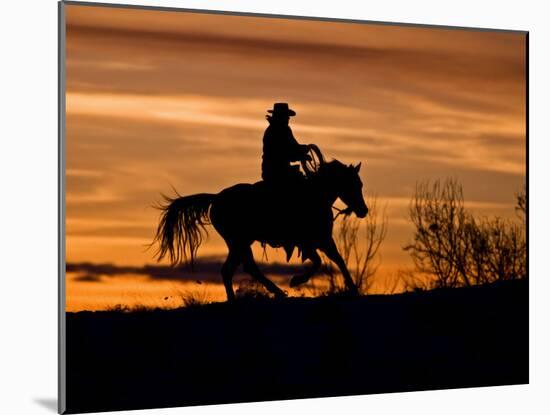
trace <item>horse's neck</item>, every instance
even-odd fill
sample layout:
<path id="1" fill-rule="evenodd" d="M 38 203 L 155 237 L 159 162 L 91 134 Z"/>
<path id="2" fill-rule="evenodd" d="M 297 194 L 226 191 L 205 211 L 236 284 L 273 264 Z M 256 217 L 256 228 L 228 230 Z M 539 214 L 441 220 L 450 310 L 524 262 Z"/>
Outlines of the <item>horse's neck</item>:
<path id="1" fill-rule="evenodd" d="M 313 183 L 312 184 L 315 190 L 315 195 L 317 202 L 322 205 L 332 206 L 335 202 L 337 198 L 337 191 L 333 183 L 329 177 L 323 176 L 317 176 L 312 179 Z"/>

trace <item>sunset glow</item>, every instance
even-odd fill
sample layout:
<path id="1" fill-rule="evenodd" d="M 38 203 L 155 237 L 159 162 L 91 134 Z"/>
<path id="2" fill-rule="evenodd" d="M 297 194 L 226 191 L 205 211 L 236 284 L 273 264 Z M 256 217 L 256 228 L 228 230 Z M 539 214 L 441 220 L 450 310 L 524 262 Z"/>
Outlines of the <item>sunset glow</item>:
<path id="1" fill-rule="evenodd" d="M 388 233 L 381 249 L 381 264 L 373 291 L 382 293 L 399 269 L 413 265 L 403 248 L 413 235 L 406 208 L 419 180 L 455 177 L 464 185 L 466 206 L 478 214 L 514 218 L 515 193 L 524 186 L 526 168 L 525 36 L 521 33 L 458 30 L 367 24 L 358 24 L 67 5 L 66 56 L 66 163 L 66 262 L 139 266 L 156 263 L 150 248 L 160 213 L 152 207 L 175 188 L 180 194 L 216 193 L 231 185 L 259 181 L 266 110 L 279 101 L 288 102 L 297 113 L 290 125 L 300 143 L 316 143 L 328 158 L 348 163 L 362 162 L 361 176 L 366 198 L 377 195 L 379 207 L 387 206 Z M 226 298 L 220 279 L 205 282 L 199 269 L 194 277 L 180 280 L 153 278 L 144 274 L 105 275 L 99 279 L 79 272 L 67 272 L 67 311 L 105 309 L 116 305 L 177 307 L 189 292 L 217 301 Z M 222 258 L 228 253 L 222 239 L 212 230 L 209 240 L 199 249 L 199 258 Z M 285 262 L 282 250 L 266 249 L 267 261 L 260 246 L 254 248 L 258 262 Z M 288 278 L 275 275 L 275 281 L 288 291 Z M 289 290 L 291 296 L 304 293 Z"/>

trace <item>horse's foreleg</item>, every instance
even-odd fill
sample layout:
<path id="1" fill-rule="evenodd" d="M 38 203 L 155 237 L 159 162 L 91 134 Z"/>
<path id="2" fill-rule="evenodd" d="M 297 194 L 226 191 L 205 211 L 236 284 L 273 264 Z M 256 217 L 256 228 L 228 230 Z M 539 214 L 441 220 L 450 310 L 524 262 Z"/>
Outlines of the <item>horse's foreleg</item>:
<path id="1" fill-rule="evenodd" d="M 351 293 L 358 294 L 358 289 L 354 282 L 352 278 L 345 262 L 341 256 L 333 239 L 331 238 L 330 242 L 325 246 L 320 249 L 326 254 L 328 258 L 336 264 L 340 270 L 344 278 L 345 284 L 347 288 Z"/>
<path id="2" fill-rule="evenodd" d="M 252 251 L 249 246 L 245 251 L 243 257 L 243 270 L 248 273 L 259 282 L 264 285 L 267 289 L 277 297 L 286 297 L 286 294 L 262 273 L 254 260 Z"/>
<path id="3" fill-rule="evenodd" d="M 232 279 L 235 272 L 241 261 L 238 255 L 234 251 L 230 249 L 228 256 L 222 267 L 221 272 L 228 300 L 229 301 L 235 301 L 235 295 L 232 284 Z"/>
<path id="4" fill-rule="evenodd" d="M 321 265 L 321 259 L 318 253 L 313 249 L 312 252 L 308 254 L 308 259 L 312 260 L 312 264 L 304 273 L 297 275 L 293 276 L 290 282 L 290 287 L 295 287 L 302 284 L 306 283 L 319 269 Z"/>

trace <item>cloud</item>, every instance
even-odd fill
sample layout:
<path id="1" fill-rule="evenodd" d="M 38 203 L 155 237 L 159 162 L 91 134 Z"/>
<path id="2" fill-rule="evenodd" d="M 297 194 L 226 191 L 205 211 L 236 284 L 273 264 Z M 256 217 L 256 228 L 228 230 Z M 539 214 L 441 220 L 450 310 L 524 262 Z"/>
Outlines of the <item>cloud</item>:
<path id="1" fill-rule="evenodd" d="M 369 103 L 372 93 L 402 91 L 418 96 L 427 96 L 440 102 L 451 102 L 462 107 L 489 110 L 514 105 L 510 99 L 500 99 L 515 92 L 523 95 L 525 59 L 524 36 L 520 34 L 411 28 L 371 25 L 357 25 L 178 13 L 148 14 L 148 20 L 142 14 L 131 11 L 111 10 L 107 12 L 74 8 L 74 13 L 68 13 L 68 75 L 69 89 L 92 92 L 143 93 L 151 95 L 166 94 L 190 94 L 251 97 L 258 98 L 285 96 L 313 101 L 321 100 L 341 104 L 351 100 Z"/>
<path id="2" fill-rule="evenodd" d="M 162 193 L 171 193 L 171 185 L 184 195 L 202 192 L 215 193 L 235 183 L 259 181 L 265 110 L 278 100 L 288 101 L 298 114 L 291 123 L 299 142 L 317 142 L 327 156 L 347 163 L 363 161 L 362 177 L 367 195 L 378 194 L 381 202 L 395 200 L 385 251 L 399 252 L 401 241 L 410 237 L 410 227 L 405 226 L 406 204 L 418 180 L 455 177 L 463 183 L 467 201 L 488 214 L 501 214 L 525 180 L 526 139 L 525 132 L 525 38 L 523 34 L 334 23 L 74 6 L 68 6 L 67 57 L 67 200 L 68 260 L 122 263 L 127 260 L 140 263 L 150 260 L 149 252 L 143 253 L 143 244 L 150 241 L 158 221 L 158 212 L 150 208 Z M 202 247 L 208 254 L 219 255 L 227 249 L 213 231 L 211 239 Z M 170 271 L 138 268 L 130 270 L 155 279 Z M 205 273 L 218 282 L 218 271 L 206 266 Z M 96 274 L 82 270 L 78 272 L 85 280 Z M 187 275 L 181 269 L 172 276 Z"/>
<path id="3" fill-rule="evenodd" d="M 81 282 L 99 282 L 103 279 L 102 278 L 101 274 L 79 274 L 74 277 L 74 281 Z"/>
<path id="4" fill-rule="evenodd" d="M 111 264 L 100 264 L 87 262 L 77 263 L 67 263 L 65 271 L 76 274 L 75 281 L 82 282 L 101 282 L 106 280 L 103 278 L 114 278 L 128 274 L 146 276 L 151 280 L 186 281 L 192 281 L 222 283 L 220 271 L 223 263 L 222 259 L 213 257 L 199 259 L 194 266 L 194 271 L 187 266 L 178 266 L 174 267 L 162 265 L 126 266 Z M 288 264 L 276 263 L 258 263 L 260 269 L 271 278 L 278 279 L 282 277 L 290 277 L 303 271 L 305 265 L 295 264 Z M 236 274 L 242 274 L 241 267 Z"/>

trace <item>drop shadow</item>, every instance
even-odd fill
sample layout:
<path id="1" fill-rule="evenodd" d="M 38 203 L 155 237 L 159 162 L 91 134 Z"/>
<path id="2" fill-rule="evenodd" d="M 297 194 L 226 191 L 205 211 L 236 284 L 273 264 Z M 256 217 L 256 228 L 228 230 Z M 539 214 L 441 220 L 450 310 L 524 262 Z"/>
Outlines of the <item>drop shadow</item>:
<path id="1" fill-rule="evenodd" d="M 57 408 L 58 410 L 57 403 L 57 399 L 55 398 L 36 398 L 35 397 L 34 402 L 47 409 L 55 413 L 57 413 Z"/>

